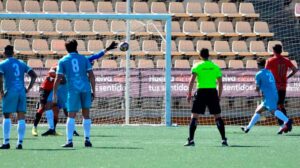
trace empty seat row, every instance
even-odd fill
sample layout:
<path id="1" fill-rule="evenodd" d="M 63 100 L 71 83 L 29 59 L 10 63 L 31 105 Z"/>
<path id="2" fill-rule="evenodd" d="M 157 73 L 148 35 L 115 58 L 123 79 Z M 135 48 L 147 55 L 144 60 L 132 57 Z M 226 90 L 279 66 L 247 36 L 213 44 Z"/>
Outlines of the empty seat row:
<path id="1" fill-rule="evenodd" d="M 19 35 L 23 34 L 28 35 L 63 35 L 67 36 L 80 35 L 108 35 L 106 36 L 113 35 L 125 35 L 126 29 L 126 22 L 119 20 L 112 20 L 109 27 L 108 21 L 102 20 L 94 20 L 91 26 L 89 21 L 85 20 L 75 20 L 73 23 L 68 20 L 56 20 L 55 27 L 51 20 L 38 20 L 36 24 L 33 20 L 19 20 L 19 23 L 13 20 L 1 20 L 0 27 L 0 33 L 3 33 L 11 35 Z M 150 22 L 145 26 L 141 21 L 132 20 L 131 25 L 132 23 L 131 34 L 142 35 L 158 34 L 157 30 L 163 32 L 163 27 L 161 23 L 157 21 L 155 22 Z"/>
<path id="2" fill-rule="evenodd" d="M 90 22 L 86 20 L 75 20 L 73 24 L 70 20 L 56 20 L 55 28 L 51 20 L 38 20 L 36 24 L 33 20 L 20 20 L 17 27 L 16 21 L 12 20 L 1 20 L 0 32 L 3 33 L 13 35 L 19 35 L 23 34 L 28 35 L 64 35 L 68 36 L 79 35 L 97 35 L 95 34 L 104 35 L 125 35 L 126 29 L 126 25 L 125 21 L 119 20 L 112 20 L 109 27 L 108 21 L 102 20 L 94 20 L 91 26 Z M 218 30 L 217 30 L 214 22 L 208 21 L 204 21 L 200 23 L 193 21 L 187 21 L 183 22 L 183 30 L 181 30 L 179 22 L 174 21 L 172 24 L 172 35 L 177 36 L 206 36 L 210 37 L 227 36 L 232 36 L 255 37 L 253 36 L 269 37 L 275 35 L 272 33 L 270 33 L 268 25 L 266 22 L 255 22 L 253 28 L 253 32 L 249 22 L 239 21 L 241 22 L 236 22 L 235 31 L 232 22 L 227 22 L 221 21 L 218 25 Z M 133 20 L 131 23 L 131 33 L 137 35 L 159 35 L 160 33 L 164 34 L 164 28 L 163 24 L 159 21 L 147 22 L 145 25 L 142 21 Z"/>
<path id="3" fill-rule="evenodd" d="M 203 48 L 209 49 L 212 56 L 232 56 L 236 55 L 245 56 L 251 56 L 255 55 L 260 56 L 269 56 L 273 53 L 272 48 L 275 44 L 283 44 L 279 41 L 269 41 L 268 44 L 267 51 L 263 41 L 250 41 L 249 45 L 244 41 L 234 41 L 229 45 L 228 41 L 215 41 L 213 46 L 211 41 L 203 40 L 198 40 L 195 48 L 194 42 L 190 40 L 179 40 L 177 45 L 175 41 L 172 41 L 171 46 L 171 54 L 174 56 L 179 55 L 183 55 L 192 56 L 199 55 L 199 51 Z M 15 48 L 16 53 L 19 54 L 32 55 L 36 54 L 43 55 L 49 55 L 53 54 L 62 55 L 67 54 L 64 46 L 65 40 L 52 39 L 50 46 L 47 41 L 43 39 L 33 39 L 32 44 L 26 39 L 16 39 L 13 44 Z M 162 41 L 160 46 L 155 40 L 143 40 L 141 46 L 138 40 L 130 40 L 130 46 L 131 54 L 139 56 L 148 55 L 163 55 L 165 52 L 165 43 L 166 42 Z M 86 45 L 83 40 L 78 40 L 78 49 L 79 53 L 86 55 L 95 53 L 104 48 L 103 42 L 99 40 L 89 40 Z M 7 45 L 11 42 L 7 39 L 0 39 L 0 52 Z M 118 55 L 125 55 L 125 52 L 120 51 L 118 48 L 109 52 L 109 54 Z M 105 46 L 107 47 L 113 40 L 106 40 Z M 283 55 L 288 55 L 288 53 L 284 52 Z M 119 43 L 121 41 L 115 40 Z"/>
<path id="4" fill-rule="evenodd" d="M 240 69 L 244 68 L 249 69 L 256 69 L 258 68 L 256 60 L 247 60 L 244 67 L 244 62 L 240 60 L 228 60 L 228 66 L 224 60 L 219 60 L 213 59 L 212 61 L 216 64 L 221 68 L 224 69 L 228 68 L 233 69 Z M 144 59 L 140 59 L 135 61 L 134 60 L 130 60 L 130 67 L 133 68 L 165 68 L 165 60 L 163 59 L 158 59 L 155 64 L 152 60 Z M 99 64 L 96 60 L 94 63 L 93 67 L 96 68 L 122 68 L 126 67 L 126 60 L 122 59 L 121 59 L 118 67 L 118 62 L 115 60 L 103 59 Z M 47 59 L 45 62 L 45 66 L 43 66 L 43 62 L 39 59 L 29 59 L 27 64 L 31 67 L 36 68 L 40 68 L 42 67 L 49 68 L 56 64 L 58 60 L 52 59 Z M 173 68 L 190 68 L 194 65 L 199 62 L 201 62 L 201 60 L 194 60 L 192 65 L 189 64 L 191 63 L 187 60 L 176 60 L 175 59 Z M 297 68 L 297 62 L 294 60 L 292 60 L 292 62 Z"/>
<path id="5" fill-rule="evenodd" d="M 235 36 L 252 37 L 257 36 L 266 37 L 270 37 L 274 35 L 273 33 L 270 33 L 269 28 L 267 22 L 255 22 L 253 28 L 253 32 L 249 22 L 240 21 L 236 22 L 235 29 L 235 31 L 232 22 L 226 21 L 220 21 L 218 24 L 218 31 L 215 24 L 215 23 L 211 21 L 205 21 L 201 22 L 199 27 L 198 22 L 192 21 L 185 21 L 183 24 L 183 31 L 186 35 L 191 36 L 209 36 L 213 37 L 224 36 L 230 36 L 234 37 Z"/>
<path id="6" fill-rule="evenodd" d="M 213 45 L 212 45 L 211 41 L 203 40 L 198 40 L 195 48 L 194 42 L 190 40 L 179 40 L 178 45 L 178 51 L 177 48 L 176 44 L 173 40 L 172 43 L 172 55 L 198 55 L 200 50 L 203 48 L 206 48 L 210 50 L 210 55 L 215 56 L 217 55 L 222 56 L 232 56 L 236 55 L 243 56 L 251 56 L 255 55 L 260 56 L 269 56 L 274 53 L 272 47 L 276 44 L 283 44 L 279 41 L 269 41 L 268 43 L 267 50 L 263 41 L 252 41 L 248 44 L 244 41 L 233 41 L 231 44 L 231 48 L 229 42 L 227 41 L 215 41 Z M 283 55 L 288 55 L 288 53 L 283 51 Z M 164 50 L 164 47 L 161 47 L 162 50 Z M 164 43 L 161 44 L 164 45 Z"/>
<path id="7" fill-rule="evenodd" d="M 200 2 L 187 2 L 186 6 L 180 2 L 170 2 L 167 11 L 167 7 L 165 2 L 152 2 L 151 6 L 150 8 L 147 2 L 134 2 L 133 7 L 133 13 L 150 13 L 154 14 L 165 13 L 169 13 L 175 16 L 180 17 L 243 17 L 259 17 L 259 14 L 255 13 L 255 11 L 252 3 L 240 3 L 238 11 L 236 3 L 222 3 L 221 9 L 217 3 L 209 2 L 204 3 L 203 8 Z M 37 13 L 41 12 L 48 13 L 78 13 L 76 12 L 85 13 L 126 13 L 126 2 L 116 2 L 114 10 L 112 2 L 98 2 L 97 7 L 92 1 L 80 1 L 78 8 L 74 1 L 62 1 L 59 8 L 58 1 L 51 1 L 47 0 L 43 1 L 42 9 L 38 1 L 34 1 L 28 0 L 24 3 L 24 11 L 20 1 L 16 0 L 8 0 L 5 5 L 4 9 L 3 4 L 0 0 L 0 13 L 1 11 L 16 13 L 24 12 L 29 13 Z"/>

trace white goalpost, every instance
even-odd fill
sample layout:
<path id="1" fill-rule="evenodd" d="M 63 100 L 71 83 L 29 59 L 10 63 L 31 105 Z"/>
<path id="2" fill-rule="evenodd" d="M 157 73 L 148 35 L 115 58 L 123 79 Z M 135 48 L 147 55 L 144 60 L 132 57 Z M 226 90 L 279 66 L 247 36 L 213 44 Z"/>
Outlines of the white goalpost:
<path id="1" fill-rule="evenodd" d="M 167 14 L 158 14 L 154 15 L 150 14 L 34 14 L 0 13 L 0 20 L 28 20 L 33 21 L 36 25 L 39 20 L 49 20 L 53 22 L 60 20 L 66 20 L 71 22 L 73 27 L 75 21 L 80 20 L 86 21 L 95 27 L 95 21 L 99 20 L 103 20 L 111 24 L 114 21 L 127 21 L 126 33 L 119 29 L 111 35 L 107 35 L 99 33 L 94 36 L 79 33 L 75 34 L 70 33 L 68 34 L 63 32 L 57 36 L 43 35 L 22 36 L 10 34 L 2 34 L 2 38 L 8 39 L 13 42 L 18 39 L 25 39 L 29 41 L 30 45 L 34 48 L 33 39 L 44 39 L 49 43 L 51 56 L 37 52 L 34 54 L 39 57 L 44 61 L 53 58 L 59 58 L 65 54 L 63 50 L 64 46 L 55 46 L 53 41 L 58 40 L 65 40 L 69 38 L 73 38 L 83 43 L 83 47 L 87 48 L 91 47 L 87 44 L 91 41 L 95 41 L 107 44 L 114 40 L 119 42 L 126 41 L 130 44 L 130 48 L 126 53 L 125 59 L 123 58 L 125 53 L 117 49 L 109 53 L 97 63 L 100 64 L 105 60 L 113 60 L 120 66 L 106 69 L 97 67 L 95 69 L 97 86 L 96 101 L 93 102 L 93 107 L 90 114 L 96 119 L 94 123 L 103 124 L 162 124 L 167 126 L 171 126 L 171 36 L 171 15 Z M 154 55 L 159 55 L 159 58 L 165 60 L 164 67 L 156 70 L 152 69 L 150 74 L 159 76 L 165 79 L 158 84 L 164 86 L 162 95 L 153 95 L 144 89 L 150 82 L 142 82 L 141 75 L 145 75 L 149 72 L 141 66 L 136 68 L 146 57 L 152 57 L 152 61 Z M 38 87 L 48 69 L 38 68 L 39 78 L 34 90 L 29 95 L 28 106 L 28 117 L 33 118 L 36 111 L 34 107 L 35 102 L 38 101 Z M 141 28 L 148 28 L 151 23 L 155 30 L 165 31 L 163 32 L 155 32 L 146 36 L 134 34 L 130 27 L 130 22 L 140 22 Z M 158 51 L 154 51 L 151 47 L 153 45 L 149 45 L 145 56 L 141 51 L 141 46 L 147 45 L 146 42 L 154 42 L 158 44 Z M 152 101 L 162 104 L 152 109 L 142 105 Z M 30 56 L 20 52 L 17 56 L 26 60 L 30 60 Z M 153 21 L 157 21 L 161 22 L 162 27 L 157 28 Z M 94 54 L 93 52 L 81 51 L 86 55 Z M 55 47 L 62 51 L 54 51 Z M 102 105 L 108 103 L 107 108 Z M 134 66 L 130 62 L 135 61 Z M 144 55 L 140 59 L 139 55 Z M 106 47 L 103 44 L 102 49 Z M 114 92 L 119 92 L 114 95 Z"/>

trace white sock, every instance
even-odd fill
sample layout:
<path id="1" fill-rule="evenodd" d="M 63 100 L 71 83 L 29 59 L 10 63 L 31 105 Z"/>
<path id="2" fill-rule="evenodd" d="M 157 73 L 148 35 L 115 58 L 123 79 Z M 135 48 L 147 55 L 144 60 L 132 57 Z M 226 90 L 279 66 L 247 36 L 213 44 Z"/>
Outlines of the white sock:
<path id="1" fill-rule="evenodd" d="M 54 129 L 54 117 L 53 110 L 47 110 L 46 113 L 47 122 L 49 127 L 49 129 Z"/>
<path id="2" fill-rule="evenodd" d="M 8 144 L 10 139 L 11 122 L 11 119 L 9 118 L 3 118 L 3 124 L 2 122 L 3 128 L 3 144 Z"/>
<path id="3" fill-rule="evenodd" d="M 73 134 L 75 126 L 75 119 L 73 118 L 69 118 L 68 116 L 66 130 L 67 139 L 67 143 L 68 143 L 72 142 Z"/>
<path id="4" fill-rule="evenodd" d="M 275 116 L 279 119 L 283 121 L 285 122 L 283 123 L 287 123 L 289 119 L 280 111 L 278 110 L 277 109 L 274 113 Z"/>
<path id="5" fill-rule="evenodd" d="M 259 120 L 260 118 L 260 114 L 256 113 L 255 113 L 252 118 L 247 127 L 247 129 L 251 129 Z"/>
<path id="6" fill-rule="evenodd" d="M 89 140 L 90 139 L 90 135 L 91 123 L 91 119 L 83 119 L 83 123 L 84 133 L 85 140 Z"/>
<path id="7" fill-rule="evenodd" d="M 22 144 L 23 143 L 24 135 L 25 137 L 26 124 L 24 119 L 22 120 L 18 120 L 18 129 L 17 127 L 18 133 L 18 144 Z"/>

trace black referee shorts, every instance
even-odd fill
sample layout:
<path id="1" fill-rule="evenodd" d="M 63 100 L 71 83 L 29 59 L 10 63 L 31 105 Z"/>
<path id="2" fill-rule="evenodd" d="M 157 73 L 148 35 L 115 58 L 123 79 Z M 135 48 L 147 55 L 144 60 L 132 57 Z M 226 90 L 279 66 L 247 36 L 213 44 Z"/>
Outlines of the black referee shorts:
<path id="1" fill-rule="evenodd" d="M 195 92 L 192 108 L 192 113 L 203 114 L 205 113 L 206 107 L 208 107 L 210 114 L 220 114 L 221 112 L 221 110 L 219 100 L 218 93 L 216 89 L 199 89 Z"/>

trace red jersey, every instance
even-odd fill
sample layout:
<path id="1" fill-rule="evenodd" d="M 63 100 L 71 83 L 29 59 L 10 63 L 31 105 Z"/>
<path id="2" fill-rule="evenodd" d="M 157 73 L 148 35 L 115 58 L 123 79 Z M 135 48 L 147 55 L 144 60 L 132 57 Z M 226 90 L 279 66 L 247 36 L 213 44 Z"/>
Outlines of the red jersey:
<path id="1" fill-rule="evenodd" d="M 55 67 L 51 67 L 47 75 L 42 83 L 41 82 L 40 88 L 44 89 L 45 90 L 49 91 L 53 89 L 54 82 L 56 75 L 56 65 Z"/>
<path id="2" fill-rule="evenodd" d="M 273 56 L 273 57 L 268 59 L 266 65 L 266 69 L 270 70 L 274 76 L 276 83 L 277 89 L 280 90 L 286 90 L 287 84 L 287 72 L 289 68 L 291 69 L 295 67 L 289 59 L 282 56 Z"/>

